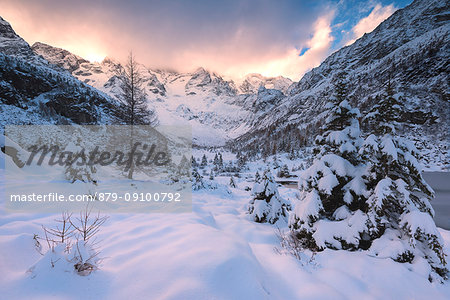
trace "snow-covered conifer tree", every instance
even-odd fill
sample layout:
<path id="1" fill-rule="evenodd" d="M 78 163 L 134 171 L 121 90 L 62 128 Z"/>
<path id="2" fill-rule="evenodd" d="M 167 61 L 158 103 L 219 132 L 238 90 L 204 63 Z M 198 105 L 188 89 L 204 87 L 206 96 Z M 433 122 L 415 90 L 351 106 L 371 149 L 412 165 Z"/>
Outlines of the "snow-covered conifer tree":
<path id="1" fill-rule="evenodd" d="M 301 174 L 299 184 L 301 192 L 301 199 L 290 216 L 289 225 L 294 235 L 303 243 L 304 247 L 314 250 L 321 250 L 325 248 L 340 249 L 349 249 L 366 248 L 368 240 L 367 216 L 364 212 L 366 191 L 364 181 L 362 177 L 364 168 L 360 163 L 358 152 L 359 148 L 362 143 L 358 121 L 359 111 L 349 105 L 345 94 L 346 88 L 342 77 L 338 77 L 335 89 L 335 95 L 327 105 L 328 115 L 321 134 L 315 140 L 316 146 L 314 150 L 316 156 L 312 165 Z"/>
<path id="2" fill-rule="evenodd" d="M 261 177 L 258 171 L 256 171 L 255 176 L 254 182 L 257 183 L 259 183 L 261 179 Z"/>
<path id="3" fill-rule="evenodd" d="M 213 162 L 214 166 L 214 170 L 217 171 L 221 171 L 223 168 L 223 160 L 222 155 L 219 151 L 219 153 L 216 153 Z"/>
<path id="4" fill-rule="evenodd" d="M 419 153 L 412 143 L 396 135 L 396 131 L 402 111 L 402 100 L 395 95 L 389 83 L 380 100 L 369 113 L 366 118 L 368 122 L 372 123 L 373 133 L 367 137 L 360 151 L 363 158 L 368 161 L 367 185 L 369 189 L 367 205 L 367 211 L 370 221 L 370 234 L 372 239 L 378 239 L 373 242 L 371 249 L 377 256 L 386 247 L 392 249 L 389 255 L 392 259 L 402 262 L 411 262 L 423 259 L 427 260 L 432 270 L 429 277 L 430 281 L 449 277 L 443 250 L 443 240 L 433 220 L 434 212 L 429 202 L 434 196 L 434 192 L 424 180 L 421 173 L 421 166 L 418 162 Z"/>
<path id="5" fill-rule="evenodd" d="M 191 166 L 194 167 L 198 167 L 198 163 L 197 162 L 193 156 L 191 156 Z"/>
<path id="6" fill-rule="evenodd" d="M 290 208 L 289 204 L 279 196 L 278 188 L 274 178 L 269 169 L 264 172 L 260 182 L 255 182 L 252 192 L 253 198 L 250 202 L 248 208 L 248 212 L 254 221 L 262 223 L 266 222 L 273 224 L 282 217 L 287 217 L 288 211 Z"/>
<path id="7" fill-rule="evenodd" d="M 277 175 L 279 176 L 277 177 L 282 177 L 286 178 L 290 177 L 289 169 L 287 165 L 285 163 L 280 169 Z"/>
<path id="8" fill-rule="evenodd" d="M 191 165 L 186 157 L 185 158 L 184 154 L 178 166 L 178 171 L 177 169 L 178 174 L 182 176 L 185 175 L 189 175 L 190 171 Z"/>
<path id="9" fill-rule="evenodd" d="M 219 151 L 218 156 L 218 166 L 219 170 L 222 170 L 223 168 L 223 158 L 221 153 Z"/>
<path id="10" fill-rule="evenodd" d="M 203 181 L 203 177 L 201 176 L 196 168 L 193 168 L 192 171 L 192 188 L 193 190 L 197 190 L 204 189 L 205 187 L 205 185 Z"/>
<path id="11" fill-rule="evenodd" d="M 208 162 L 205 153 L 202 157 L 202 158 L 201 162 L 200 167 L 203 168 L 207 166 Z"/>

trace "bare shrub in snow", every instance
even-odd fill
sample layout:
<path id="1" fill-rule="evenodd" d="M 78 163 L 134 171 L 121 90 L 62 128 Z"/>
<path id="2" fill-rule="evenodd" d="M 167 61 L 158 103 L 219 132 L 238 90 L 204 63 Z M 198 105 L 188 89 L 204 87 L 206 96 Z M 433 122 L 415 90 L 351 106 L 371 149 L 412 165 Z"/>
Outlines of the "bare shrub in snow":
<path id="1" fill-rule="evenodd" d="M 43 256 L 29 271 L 33 277 L 37 276 L 39 272 L 45 272 L 45 269 L 49 267 L 59 269 L 65 272 L 75 270 L 78 274 L 83 276 L 88 275 L 93 271 L 97 269 L 101 260 L 99 257 L 100 252 L 96 247 L 97 244 L 96 237 L 101 227 L 108 218 L 99 214 L 91 215 L 91 208 L 88 207 L 80 213 L 80 218 L 73 218 L 71 213 L 63 213 L 61 219 L 54 220 L 58 223 L 54 228 L 48 228 L 43 226 L 47 247 L 46 251 L 42 251 L 42 245 L 38 240 L 39 238 L 35 234 L 36 247 Z"/>
<path id="2" fill-rule="evenodd" d="M 101 226 L 106 222 L 109 217 L 107 216 L 102 216 L 99 212 L 95 215 L 92 215 L 92 207 L 87 206 L 86 208 L 80 212 L 79 218 L 75 218 L 75 222 L 72 222 L 72 219 L 69 218 L 70 223 L 73 227 L 78 233 L 82 240 L 87 243 L 96 236 L 99 231 Z"/>
<path id="3" fill-rule="evenodd" d="M 71 223 L 70 219 L 72 214 L 70 214 L 67 212 L 63 212 L 60 219 L 57 219 L 54 221 L 58 223 L 55 228 L 49 228 L 42 226 L 45 234 L 45 238 L 49 249 L 53 249 L 55 245 L 59 243 L 67 245 L 66 249 L 70 249 L 70 238 L 73 237 L 74 229 Z"/>
<path id="4" fill-rule="evenodd" d="M 280 247 L 274 247 L 275 252 L 281 255 L 290 255 L 302 262 L 306 262 L 314 265 L 314 259 L 317 252 L 311 252 L 311 255 L 307 255 L 306 252 L 308 249 L 307 245 L 304 244 L 304 240 L 297 238 L 297 236 L 293 235 L 288 232 L 283 232 L 278 226 L 275 232 L 280 244 Z"/>

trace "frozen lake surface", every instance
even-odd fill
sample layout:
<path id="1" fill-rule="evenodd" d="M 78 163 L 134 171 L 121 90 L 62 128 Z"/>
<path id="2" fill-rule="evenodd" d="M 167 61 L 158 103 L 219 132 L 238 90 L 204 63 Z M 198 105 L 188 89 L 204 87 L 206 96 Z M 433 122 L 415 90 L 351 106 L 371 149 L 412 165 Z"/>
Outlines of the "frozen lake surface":
<path id="1" fill-rule="evenodd" d="M 435 199 L 431 203 L 435 211 L 435 221 L 437 226 L 445 229 L 450 231 L 450 172 L 424 172 L 424 177 L 428 184 L 433 188 L 436 193 Z"/>

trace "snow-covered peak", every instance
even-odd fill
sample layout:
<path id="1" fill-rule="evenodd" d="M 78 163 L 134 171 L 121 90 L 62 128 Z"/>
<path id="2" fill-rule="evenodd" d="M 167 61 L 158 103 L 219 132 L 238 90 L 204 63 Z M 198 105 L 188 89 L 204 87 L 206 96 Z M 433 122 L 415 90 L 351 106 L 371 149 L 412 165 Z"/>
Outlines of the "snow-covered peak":
<path id="1" fill-rule="evenodd" d="M 48 45 L 40 42 L 37 42 L 32 45 L 32 49 L 35 53 L 44 57 L 48 61 L 53 64 L 58 66 L 71 72 L 78 69 L 82 63 L 88 63 L 89 61 L 78 56 L 66 50 Z"/>
<path id="2" fill-rule="evenodd" d="M 207 93 L 218 96 L 221 95 L 226 95 L 231 96 L 236 95 L 237 92 L 233 82 L 224 80 L 220 75 L 213 73 L 209 72 L 203 68 L 199 68 L 193 73 L 192 73 L 191 77 L 186 84 L 185 87 L 186 94 L 194 95 L 200 92 Z"/>
<path id="3" fill-rule="evenodd" d="M 0 16 L 0 35 L 5 38 L 17 38 L 18 36 L 12 28 L 10 24 L 4 19 Z"/>
<path id="4" fill-rule="evenodd" d="M 261 86 L 265 87 L 267 89 L 275 89 L 279 90 L 284 93 L 286 93 L 289 87 L 293 82 L 289 79 L 282 76 L 274 77 L 266 77 L 260 74 L 253 73 L 247 75 L 239 86 L 240 92 L 246 94 L 252 94 L 256 93 Z"/>
<path id="5" fill-rule="evenodd" d="M 450 28 L 448 16 L 450 13 L 450 7 L 448 1 L 430 0 L 417 0 L 403 9 L 398 10 L 394 14 L 384 21 L 371 32 L 367 33 L 350 45 L 342 48 L 331 55 L 318 67 L 305 74 L 301 80 L 294 86 L 290 90 L 292 94 L 296 94 L 308 89 L 318 87 L 326 81 L 331 80 L 339 71 L 346 71 L 350 73 L 360 72 L 364 69 L 370 69 L 370 65 L 390 56 L 391 63 L 394 65 L 393 60 L 402 58 L 402 54 L 390 55 L 395 51 L 404 45 L 409 43 L 427 33 L 442 27 L 447 32 Z M 443 33 L 436 32 L 437 36 Z M 424 36 L 422 40 L 429 38 Z"/>
<path id="6" fill-rule="evenodd" d="M 0 16 L 0 52 L 9 55 L 19 55 L 25 57 L 29 57 L 34 55 L 28 43 L 19 36 L 18 36 L 9 23 Z"/>

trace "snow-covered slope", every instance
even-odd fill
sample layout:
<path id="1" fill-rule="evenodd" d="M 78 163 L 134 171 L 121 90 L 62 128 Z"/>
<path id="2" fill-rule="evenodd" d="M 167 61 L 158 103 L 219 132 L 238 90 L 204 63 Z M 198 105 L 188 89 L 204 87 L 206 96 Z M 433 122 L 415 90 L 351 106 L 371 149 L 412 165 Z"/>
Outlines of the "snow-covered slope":
<path id="1" fill-rule="evenodd" d="M 309 252 L 302 253 L 300 261 L 291 255 L 277 253 L 274 248 L 280 248 L 275 232 L 277 226 L 285 230 L 286 225 L 281 222 L 274 226 L 252 222 L 245 212 L 251 193 L 243 188 L 252 183 L 236 177 L 237 188 L 228 188 L 232 194 L 224 192 L 230 177 L 216 177 L 217 184 L 225 188 L 221 190 L 204 190 L 193 192 L 192 213 L 112 214 L 98 234 L 101 263 L 100 269 L 87 276 L 78 276 L 71 264 L 63 259 L 48 261 L 37 251 L 36 241 L 46 247 L 45 240 L 34 240 L 34 235 L 43 236 L 41 225 L 52 228 L 60 216 L 34 213 L 24 214 L 8 214 L 0 207 L 0 268 L 5 276 L 0 276 L 1 299 L 180 299 L 400 299 L 448 299 L 450 292 L 450 284 L 429 283 L 427 275 L 427 266 L 420 261 L 412 263 L 399 263 L 385 257 L 377 257 L 366 251 L 334 251 L 330 249 L 317 253 L 312 259 Z M 279 192 L 285 200 L 296 202 L 296 190 L 281 187 Z M 439 229 L 445 241 L 445 253 L 450 254 L 450 231 Z"/>
<path id="2" fill-rule="evenodd" d="M 31 48 L 33 52 L 39 55 L 42 55 L 46 60 L 52 64 L 56 65 L 71 72 L 79 68 L 81 63 L 88 63 L 88 61 L 78 56 L 73 54 L 66 50 L 54 47 L 48 45 L 43 43 L 37 42 Z"/>

